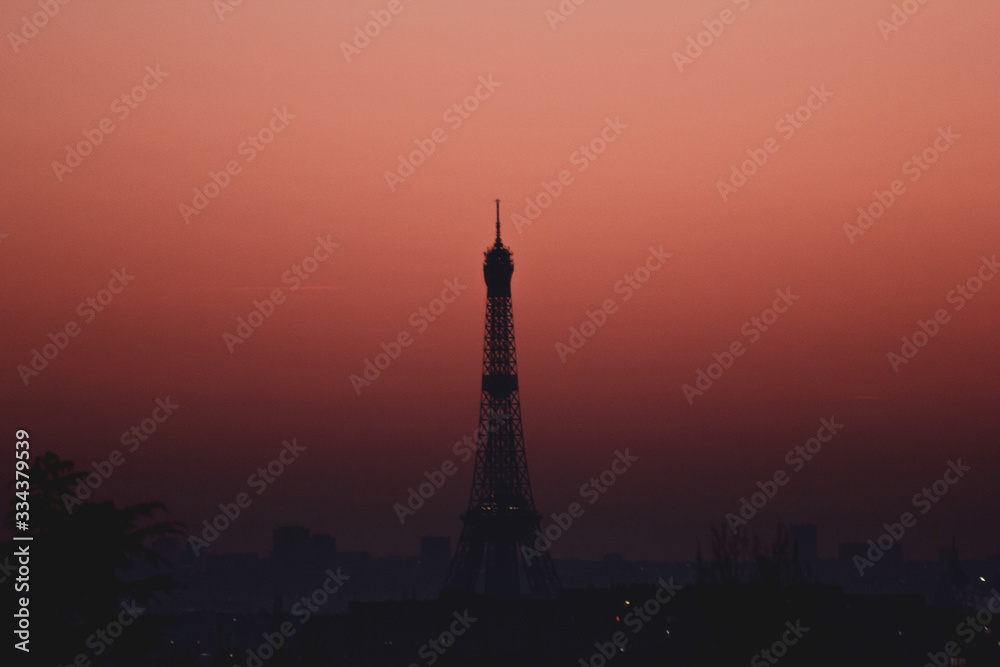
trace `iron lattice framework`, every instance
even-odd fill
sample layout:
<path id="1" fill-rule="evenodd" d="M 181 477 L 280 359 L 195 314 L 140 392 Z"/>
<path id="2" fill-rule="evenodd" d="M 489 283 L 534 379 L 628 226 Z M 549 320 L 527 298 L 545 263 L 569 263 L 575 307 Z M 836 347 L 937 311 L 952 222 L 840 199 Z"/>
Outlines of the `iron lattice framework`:
<path id="1" fill-rule="evenodd" d="M 471 493 L 467 512 L 462 516 L 463 530 L 448 574 L 445 589 L 475 591 L 484 567 L 485 593 L 497 597 L 515 597 L 521 594 L 523 577 L 531 596 L 546 597 L 553 596 L 559 585 L 548 551 L 533 551 L 541 516 L 535 510 L 525 452 L 519 398 L 510 285 L 513 266 L 510 250 L 501 243 L 498 200 L 495 244 L 485 253 L 484 276 L 487 286 L 487 300 L 482 387 L 477 448 Z M 532 550 L 526 559 L 522 545 Z"/>

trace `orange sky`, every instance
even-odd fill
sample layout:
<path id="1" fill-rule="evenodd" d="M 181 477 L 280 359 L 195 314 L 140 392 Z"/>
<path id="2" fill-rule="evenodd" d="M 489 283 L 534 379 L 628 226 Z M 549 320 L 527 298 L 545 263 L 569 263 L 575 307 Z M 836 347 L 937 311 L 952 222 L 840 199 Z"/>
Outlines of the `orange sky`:
<path id="1" fill-rule="evenodd" d="M 484 305 L 480 254 L 493 241 L 493 199 L 503 199 L 503 236 L 515 255 L 513 294 L 527 450 L 541 510 L 559 510 L 626 445 L 643 461 L 554 552 L 555 557 L 621 552 L 634 557 L 689 558 L 695 542 L 831 414 L 848 426 L 788 487 L 753 529 L 769 532 L 774 519 L 819 522 L 821 550 L 832 553 L 837 541 L 864 541 L 908 506 L 910 495 L 938 477 L 949 458 L 962 457 L 975 471 L 925 520 L 908 550 L 930 558 L 957 531 L 975 556 L 996 552 L 1000 525 L 977 508 L 996 505 L 999 281 L 989 282 L 959 311 L 946 297 L 1000 249 L 996 212 L 998 51 L 995 36 L 1000 7 L 989 0 L 927 3 L 886 39 L 877 22 L 891 19 L 892 2 L 759 0 L 732 2 L 586 2 L 553 28 L 545 14 L 559 2 L 409 2 L 245 2 L 220 17 L 211 2 L 69 2 L 29 39 L 4 38 L 0 82 L 4 88 L 0 241 L 4 427 L 31 429 L 36 453 L 51 449 L 80 462 L 107 458 L 121 434 L 167 396 L 183 405 L 99 492 L 123 501 L 156 498 L 193 526 L 244 487 L 245 476 L 277 454 L 284 437 L 308 443 L 308 465 L 288 471 L 218 549 L 263 548 L 274 525 L 296 523 L 337 535 L 346 548 L 410 553 L 420 534 L 456 534 L 472 471 L 465 466 L 412 522 L 401 528 L 390 508 L 476 426 Z M 734 341 L 750 341 L 740 328 L 787 288 L 801 297 L 692 405 L 681 389 Z M 886 356 L 941 307 L 951 318 L 914 358 L 894 372 Z M 222 337 L 277 287 L 286 301 L 232 354 Z M 555 346 L 609 297 L 618 307 L 594 337 L 562 363 Z M 348 379 L 403 331 L 414 341 L 360 396 Z M 71 320 L 81 331 L 27 386 L 17 369 Z M 906 187 L 882 217 L 852 242 L 844 227 L 898 178 Z M 76 309 L 123 268 L 136 277 L 90 322 Z M 409 318 L 455 279 L 469 287 L 420 333 Z M 651 245 L 672 255 L 627 302 L 614 286 L 645 263 Z M 228 185 L 188 224 L 180 207 L 232 161 Z M 765 164 L 724 201 L 717 184 L 771 139 Z M 316 249 L 318 237 L 338 245 L 298 290 L 282 277 Z M 107 118 L 114 129 L 70 172 L 52 167 Z M 440 142 L 411 175 L 390 187 L 384 175 L 436 133 Z M 515 218 L 565 170 L 563 191 L 531 224 L 515 229 Z M 20 31 L 40 5 L 20 0 L 0 6 L 3 33 Z M 932 147 L 942 128 L 958 136 L 915 182 L 910 159 Z M 348 61 L 343 48 L 374 13 L 392 20 Z M 675 56 L 704 30 L 722 30 L 681 72 Z M 792 134 L 785 119 L 821 88 L 830 94 Z M 282 128 L 259 152 L 243 142 L 273 121 Z M 606 151 L 591 160 L 580 153 L 611 120 Z M 145 79 L 143 101 L 120 100 Z M 466 119 L 453 110 L 480 90 Z"/>

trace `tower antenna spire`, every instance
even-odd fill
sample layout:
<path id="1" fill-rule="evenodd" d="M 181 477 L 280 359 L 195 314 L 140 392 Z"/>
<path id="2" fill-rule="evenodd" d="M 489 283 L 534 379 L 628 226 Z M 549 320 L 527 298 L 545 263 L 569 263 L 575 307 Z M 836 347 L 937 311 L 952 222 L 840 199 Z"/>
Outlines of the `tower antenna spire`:
<path id="1" fill-rule="evenodd" d="M 496 225 L 496 238 L 497 244 L 500 244 L 500 200 L 496 198 L 496 210 L 497 214 Z"/>

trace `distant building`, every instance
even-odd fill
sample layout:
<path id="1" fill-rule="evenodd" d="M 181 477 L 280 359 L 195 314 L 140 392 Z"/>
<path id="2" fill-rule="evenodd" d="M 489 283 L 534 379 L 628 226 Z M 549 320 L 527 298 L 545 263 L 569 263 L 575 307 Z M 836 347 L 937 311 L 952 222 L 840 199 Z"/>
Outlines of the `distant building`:
<path id="1" fill-rule="evenodd" d="M 423 536 L 420 541 L 420 559 L 423 566 L 431 568 L 443 566 L 446 571 L 451 558 L 450 538 L 437 536 Z"/>
<path id="2" fill-rule="evenodd" d="M 322 554 L 336 554 L 336 541 L 334 537 L 324 534 L 314 534 L 311 539 L 311 548 Z"/>
<path id="3" fill-rule="evenodd" d="M 818 549 L 817 528 L 815 524 L 791 525 L 792 556 L 795 570 L 794 574 L 799 581 L 813 581 L 817 575 Z"/>
<path id="4" fill-rule="evenodd" d="M 297 557 L 301 557 L 307 550 L 310 544 L 309 530 L 299 526 L 286 526 L 277 528 L 273 532 L 273 546 L 272 557 L 278 560 L 293 560 Z"/>

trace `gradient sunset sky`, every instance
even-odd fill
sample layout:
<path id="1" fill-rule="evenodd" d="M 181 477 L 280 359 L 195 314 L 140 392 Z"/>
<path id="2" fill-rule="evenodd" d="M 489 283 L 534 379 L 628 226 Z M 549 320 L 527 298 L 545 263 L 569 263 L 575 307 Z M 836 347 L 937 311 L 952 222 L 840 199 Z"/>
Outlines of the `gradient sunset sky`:
<path id="1" fill-rule="evenodd" d="M 777 521 L 818 524 L 821 555 L 833 556 L 837 543 L 874 539 L 958 458 L 971 469 L 902 541 L 906 558 L 932 558 L 955 537 L 963 557 L 1000 553 L 998 415 L 1000 277 L 961 303 L 953 293 L 1000 253 L 997 176 L 1000 5 L 991 0 L 925 3 L 894 31 L 889 0 L 587 1 L 558 22 L 558 1 L 245 2 L 220 14 L 222 2 L 70 2 L 33 33 L 25 27 L 40 4 L 14 0 L 0 6 L 3 103 L 0 245 L 3 433 L 27 428 L 35 455 L 51 450 L 86 467 L 120 449 L 126 459 L 93 497 L 124 503 L 158 499 L 192 529 L 247 487 L 247 477 L 295 438 L 306 450 L 211 548 L 211 553 L 269 549 L 271 528 L 292 524 L 335 535 L 340 549 L 413 554 L 421 534 L 458 535 L 473 470 L 451 448 L 477 427 L 485 301 L 481 254 L 494 241 L 494 199 L 501 199 L 503 241 L 514 251 L 513 301 L 526 446 L 537 506 L 544 514 L 562 510 L 625 448 L 640 459 L 553 548 L 553 556 L 691 559 L 698 541 L 780 468 L 792 479 L 747 528 L 767 537 Z M 403 526 L 392 507 L 449 458 L 459 471 Z M 285 298 L 258 330 L 230 352 L 223 336 L 276 288 Z M 563 362 L 555 347 L 609 298 L 617 307 L 597 333 Z M 414 341 L 360 394 L 349 379 L 404 331 Z M 689 401 L 682 389 L 736 340 L 747 348 L 707 391 Z M 783 459 L 831 417 L 845 427 L 797 473 Z M 119 439 L 167 397 L 181 406 L 133 453 Z M 949 317 L 916 356 L 894 369 L 888 357 L 941 308 Z M 17 370 L 72 321 L 81 329 L 36 377 Z M 800 298 L 753 342 L 742 328 L 774 303 L 778 289 Z M 315 251 L 318 237 L 338 246 L 295 291 L 282 277 Z M 107 118 L 114 129 L 69 172 L 53 166 Z M 619 284 L 660 247 L 671 255 L 627 301 Z M 123 269 L 135 277 L 99 314 L 77 309 Z M 844 229 L 898 180 L 901 193 L 862 235 Z M 239 170 L 196 217 L 181 211 L 231 161 Z M 436 133 L 442 140 L 412 173 L 390 187 L 385 175 Z M 423 329 L 411 315 L 440 296 L 449 280 L 468 287 Z M 735 166 L 763 153 L 767 160 L 733 192 L 719 193 Z M 530 224 L 517 223 L 539 196 L 562 173 L 567 184 Z M 259 151 L 243 143 L 273 121 L 282 129 Z M 346 49 L 375 17 L 387 22 L 363 48 Z M 146 80 L 145 99 L 130 106 L 120 99 Z M 911 160 L 929 149 L 935 162 L 915 171 Z"/>

